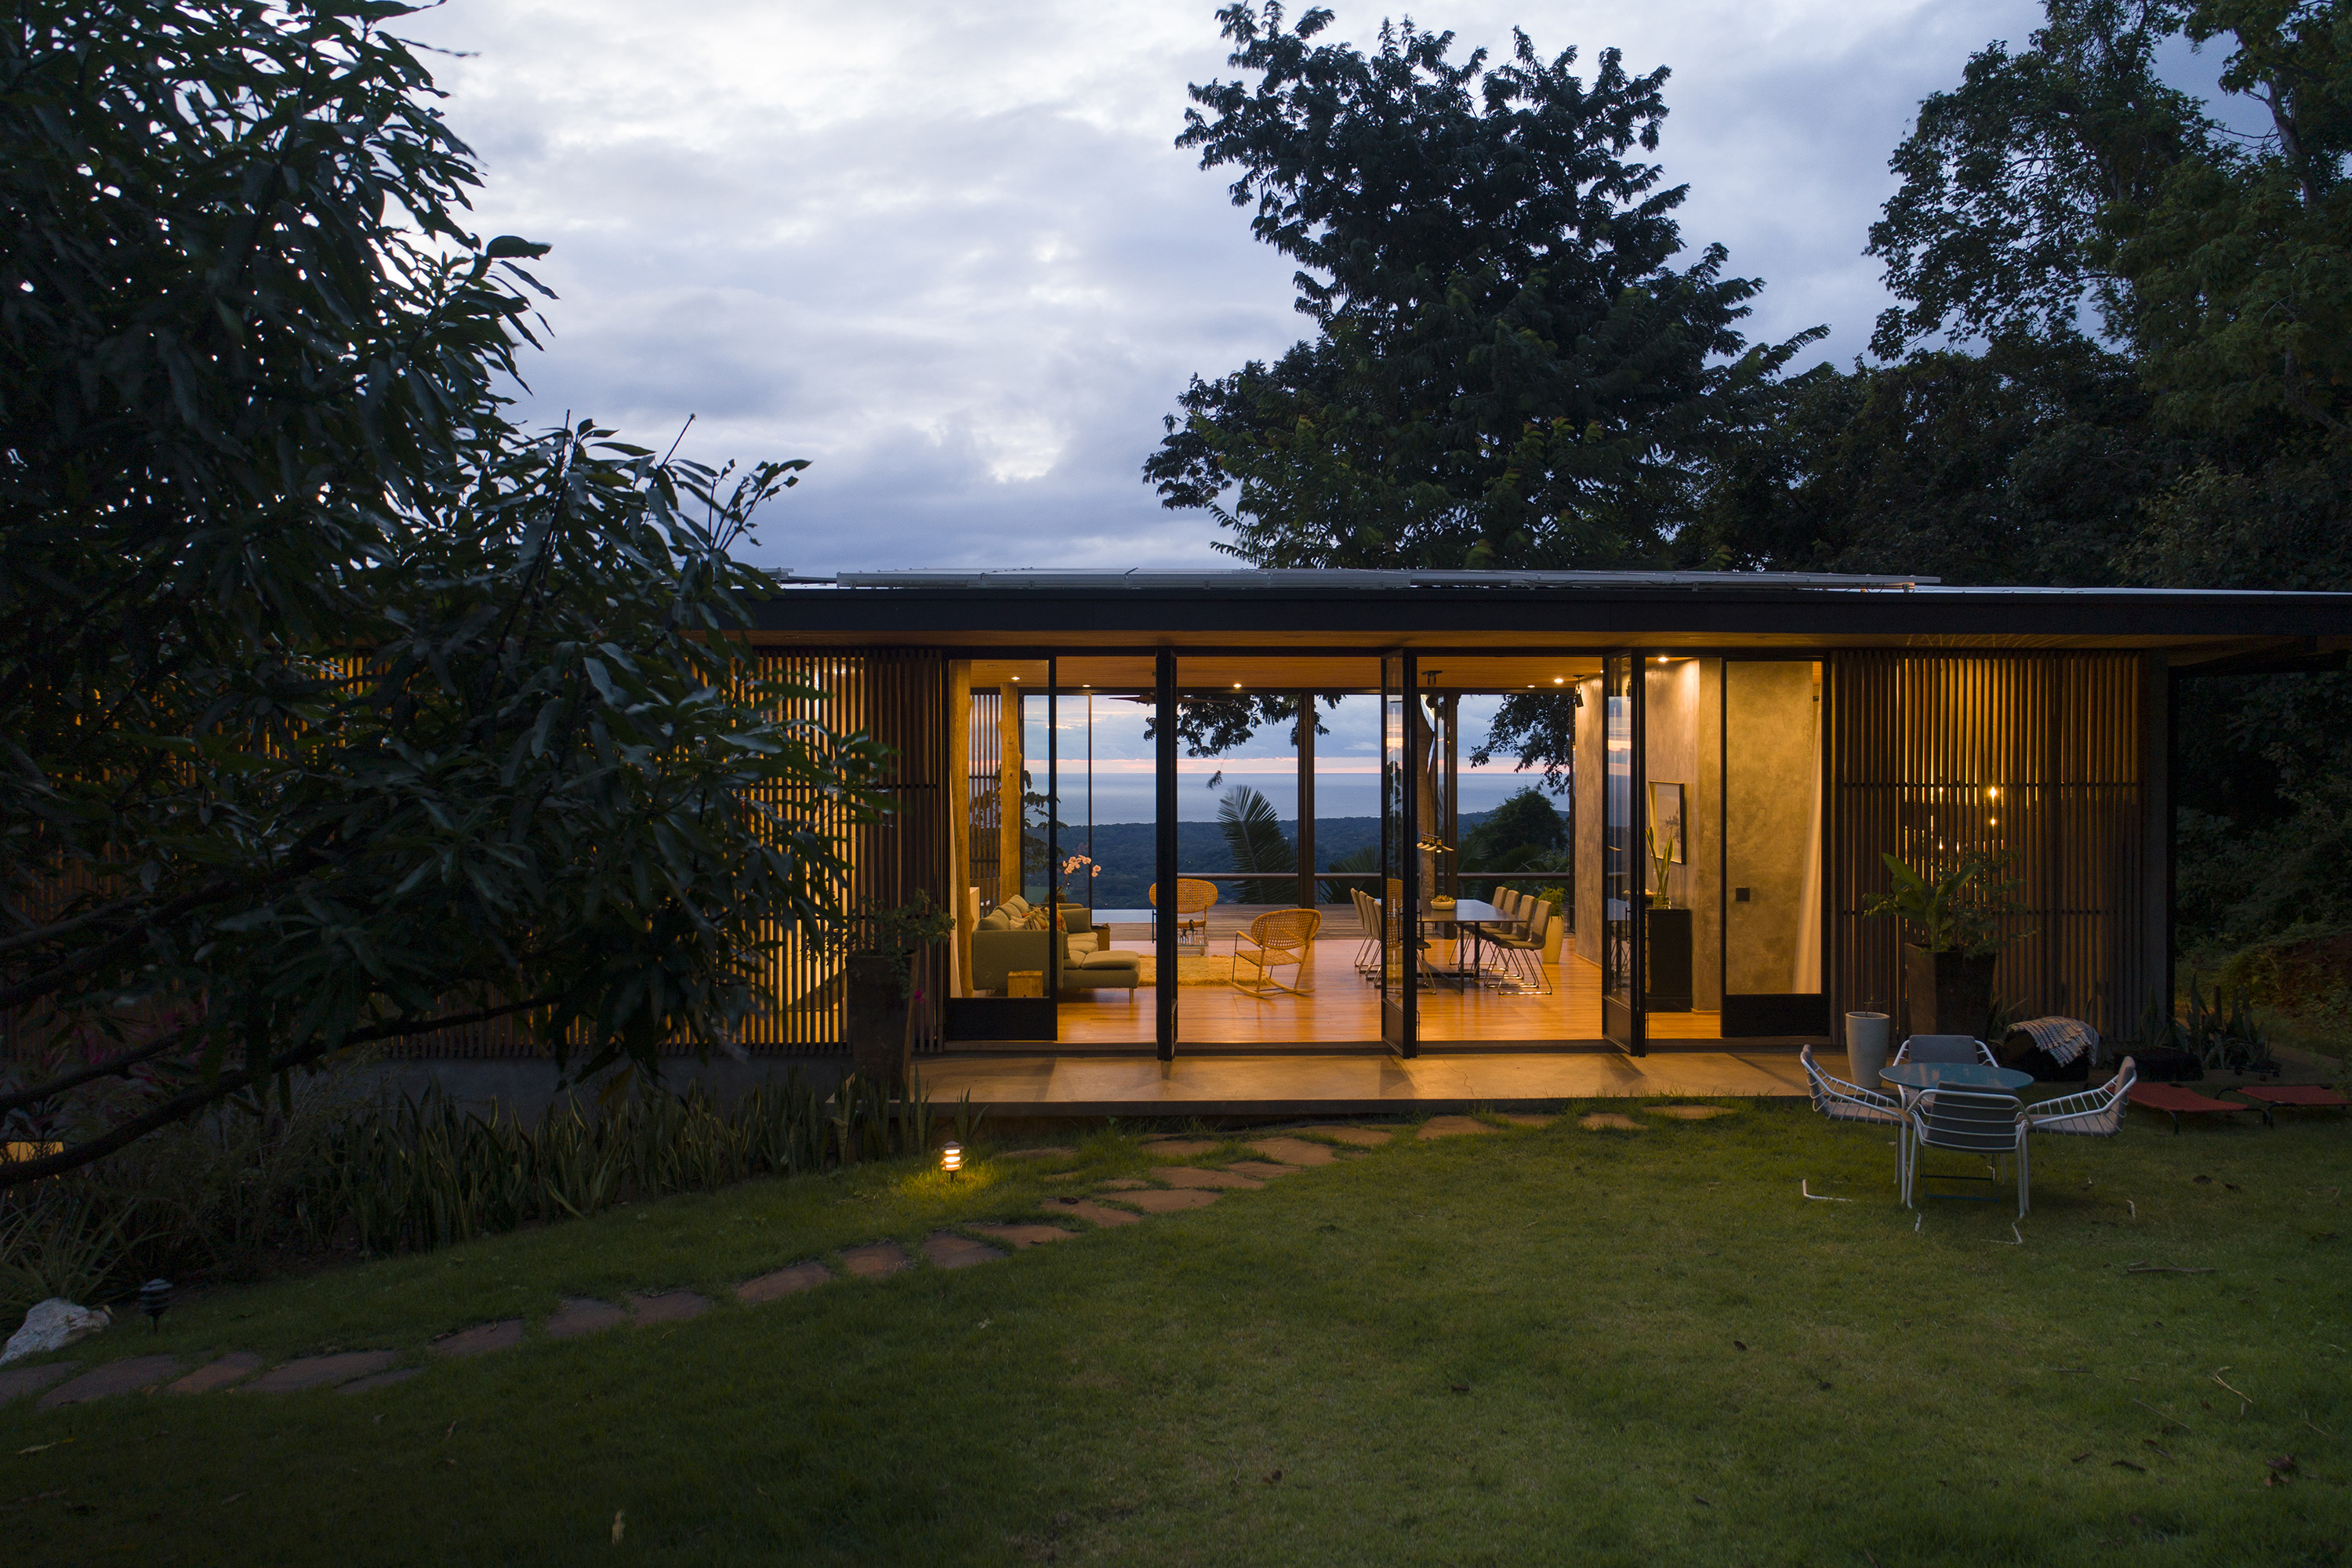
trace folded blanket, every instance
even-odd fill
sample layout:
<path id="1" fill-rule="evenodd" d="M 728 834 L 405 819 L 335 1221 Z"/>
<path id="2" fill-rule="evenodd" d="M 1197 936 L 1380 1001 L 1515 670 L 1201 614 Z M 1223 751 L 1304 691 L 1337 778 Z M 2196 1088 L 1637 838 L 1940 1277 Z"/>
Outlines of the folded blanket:
<path id="1" fill-rule="evenodd" d="M 2097 1032 L 2081 1021 L 2059 1016 L 2048 1016 L 2012 1024 L 2011 1032 L 2023 1032 L 2032 1038 L 2036 1047 L 2047 1054 L 2056 1065 L 2064 1066 L 2088 1052 L 2095 1061 L 2100 1039 Z"/>

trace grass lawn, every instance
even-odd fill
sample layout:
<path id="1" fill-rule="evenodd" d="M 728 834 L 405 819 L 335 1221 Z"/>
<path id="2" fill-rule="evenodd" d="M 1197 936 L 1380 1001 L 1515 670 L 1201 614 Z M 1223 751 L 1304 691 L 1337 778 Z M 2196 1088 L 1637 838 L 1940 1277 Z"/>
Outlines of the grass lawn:
<path id="1" fill-rule="evenodd" d="M 1825 1124 L 1800 1106 L 1744 1104 L 1719 1120 L 1588 1131 L 1571 1116 L 1547 1127 L 1392 1144 L 1218 1201 L 949 1274 L 928 1267 L 745 1308 L 724 1292 L 748 1275 L 887 1236 L 912 1244 L 941 1224 L 1028 1215 L 1043 1197 L 1148 1167 L 1130 1137 L 1097 1134 L 1072 1162 L 983 1161 L 957 1184 L 906 1163 L 626 1208 L 584 1222 L 210 1297 L 77 1348 L 88 1352 L 404 1347 L 489 1317 L 530 1317 L 525 1345 L 366 1394 L 140 1395 L 40 1413 L 24 1399 L 0 1411 L 0 1533 L 11 1563 L 2352 1563 L 2352 1130 L 2331 1117 L 2173 1134 L 2137 1119 L 2118 1139 L 2037 1144 L 2034 1213 L 2011 1235 L 2012 1204 L 1931 1203 L 1919 1227 L 1893 1194 L 1893 1149 L 1879 1130 Z M 535 1331 L 559 1298 L 680 1286 L 721 1298 L 699 1321 L 554 1342 Z M 2140 1261 L 2213 1271 L 2130 1275 Z"/>

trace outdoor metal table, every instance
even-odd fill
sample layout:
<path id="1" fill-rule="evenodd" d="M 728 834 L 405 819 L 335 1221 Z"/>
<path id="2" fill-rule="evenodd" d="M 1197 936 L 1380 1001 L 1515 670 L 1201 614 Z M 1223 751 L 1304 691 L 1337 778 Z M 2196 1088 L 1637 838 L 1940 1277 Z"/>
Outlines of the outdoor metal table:
<path id="1" fill-rule="evenodd" d="M 2026 1087 L 2035 1081 L 2029 1072 L 1988 1066 L 1980 1062 L 1958 1063 L 1907 1062 L 1885 1067 L 1880 1073 L 1882 1080 L 1916 1093 L 1946 1085 L 1959 1089 L 2011 1091 Z"/>

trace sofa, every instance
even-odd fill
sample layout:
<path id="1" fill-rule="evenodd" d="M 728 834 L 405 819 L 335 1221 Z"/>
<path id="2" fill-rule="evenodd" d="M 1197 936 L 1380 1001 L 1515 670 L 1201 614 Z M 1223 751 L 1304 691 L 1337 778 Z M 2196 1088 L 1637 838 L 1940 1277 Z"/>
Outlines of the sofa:
<path id="1" fill-rule="evenodd" d="M 1061 912 L 1062 931 L 1026 926 L 1032 906 L 1016 895 L 982 917 L 970 937 L 974 990 L 1004 994 L 1010 973 L 1022 971 L 1046 973 L 1049 958 L 1059 957 L 1048 984 L 1050 992 L 1127 989 L 1131 1000 L 1139 982 L 1139 954 L 1100 947 L 1085 908 L 1063 905 Z"/>

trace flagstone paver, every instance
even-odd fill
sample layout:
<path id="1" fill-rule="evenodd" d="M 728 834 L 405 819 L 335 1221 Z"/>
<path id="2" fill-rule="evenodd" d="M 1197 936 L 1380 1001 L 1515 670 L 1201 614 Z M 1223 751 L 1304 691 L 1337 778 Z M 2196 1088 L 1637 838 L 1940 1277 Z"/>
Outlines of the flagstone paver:
<path id="1" fill-rule="evenodd" d="M 1069 1238 L 1081 1233 L 1055 1226 L 1029 1223 L 979 1223 L 966 1227 L 992 1240 L 1006 1243 L 1017 1250 L 1032 1246 Z"/>
<path id="2" fill-rule="evenodd" d="M 1213 1191 L 1193 1190 L 1147 1190 L 1119 1194 L 1118 1202 L 1132 1205 L 1149 1214 L 1164 1214 L 1205 1206 L 1216 1201 L 1219 1194 Z"/>
<path id="3" fill-rule="evenodd" d="M 1126 1178 L 1118 1178 L 1097 1183 L 1097 1190 L 1110 1192 L 1134 1191 L 1148 1188 L 1150 1183 Z"/>
<path id="4" fill-rule="evenodd" d="M 1263 1186 L 1263 1182 L 1228 1171 L 1183 1166 L 1153 1167 L 1149 1174 L 1172 1186 L 1182 1188 L 1255 1190 Z"/>
<path id="5" fill-rule="evenodd" d="M 36 1366 L 0 1370 L 0 1405 L 38 1391 L 78 1371 L 77 1364 L 72 1363 L 58 1363 Z"/>
<path id="6" fill-rule="evenodd" d="M 1003 1152 L 995 1158 L 1018 1161 L 1076 1157 L 1075 1148 L 1061 1146 L 1047 1146 L 1036 1148 Z"/>
<path id="7" fill-rule="evenodd" d="M 1662 1105 L 1644 1108 L 1653 1114 L 1691 1121 L 1708 1119 L 1729 1113 L 1729 1108 L 1711 1105 Z"/>
<path id="8" fill-rule="evenodd" d="M 566 1298 L 562 1300 L 558 1311 L 546 1322 L 545 1331 L 549 1337 L 558 1339 L 574 1338 L 620 1326 L 629 1320 L 624 1310 L 602 1300 Z"/>
<path id="9" fill-rule="evenodd" d="M 1327 1145 L 1294 1137 L 1276 1137 L 1253 1141 L 1247 1145 L 1270 1160 L 1293 1166 L 1316 1166 L 1332 1163 L 1335 1158 L 1334 1151 Z"/>
<path id="10" fill-rule="evenodd" d="M 1144 1141 L 1139 1146 L 1146 1152 L 1159 1157 L 1180 1158 L 1204 1153 L 1220 1146 L 1219 1141 L 1192 1138 L 1162 1138 Z"/>
<path id="11" fill-rule="evenodd" d="M 735 1295 L 747 1304 L 760 1304 L 833 1281 L 835 1276 L 822 1261 L 811 1260 L 791 1265 L 735 1286 Z"/>
<path id="12" fill-rule="evenodd" d="M 334 1353 L 296 1359 L 269 1370 L 236 1390 L 240 1392 L 284 1393 L 337 1384 L 387 1370 L 396 1359 L 396 1352 L 388 1350 Z"/>
<path id="13" fill-rule="evenodd" d="M 347 1394 L 362 1393 L 401 1383 L 420 1375 L 424 1368 L 410 1367 L 393 1370 L 363 1377 L 339 1386 L 336 1392 Z"/>
<path id="14" fill-rule="evenodd" d="M 152 1354 L 120 1360 L 93 1369 L 47 1393 L 38 1403 L 45 1409 L 135 1392 L 153 1386 L 177 1374 L 181 1368 L 175 1357 L 168 1354 Z"/>
<path id="15" fill-rule="evenodd" d="M 933 1266 L 944 1269 L 957 1269 L 1006 1258 L 1008 1254 L 994 1247 L 947 1231 L 931 1233 L 921 1245 L 921 1250 Z"/>
<path id="16" fill-rule="evenodd" d="M 912 1261 L 896 1241 L 885 1241 L 845 1249 L 839 1254 L 843 1266 L 853 1276 L 863 1278 L 877 1278 L 897 1272 L 910 1267 Z"/>
<path id="17" fill-rule="evenodd" d="M 709 1299 L 690 1290 L 678 1289 L 652 1295 L 633 1295 L 629 1298 L 635 1324 L 645 1326 L 689 1321 L 701 1315 L 710 1305 Z"/>
<path id="18" fill-rule="evenodd" d="M 1580 1119 L 1580 1125 L 1588 1130 L 1614 1129 L 1640 1131 L 1641 1124 L 1623 1113 L 1613 1111 L 1600 1111 L 1586 1114 Z"/>
<path id="19" fill-rule="evenodd" d="M 191 1394 L 209 1392 L 239 1381 L 259 1370 L 264 1363 L 261 1356 L 253 1352 L 233 1352 L 223 1355 L 169 1384 L 164 1392 L 174 1394 Z"/>
<path id="20" fill-rule="evenodd" d="M 1049 1201 L 1042 1206 L 1045 1212 L 1055 1215 L 1075 1215 L 1100 1226 L 1114 1227 L 1139 1223 L 1141 1216 L 1127 1210 L 1113 1208 L 1084 1199 L 1062 1198 Z"/>
<path id="21" fill-rule="evenodd" d="M 1489 1133 L 1498 1131 L 1490 1124 L 1476 1118 L 1465 1115 L 1444 1115 L 1431 1118 L 1419 1128 L 1417 1135 L 1422 1140 L 1432 1140 L 1448 1136 Z"/>
<path id="22" fill-rule="evenodd" d="M 512 1348 L 520 1344 L 523 1336 L 523 1320 L 517 1318 L 479 1324 L 436 1338 L 428 1348 L 438 1355 L 463 1357 L 483 1354 Z"/>
<path id="23" fill-rule="evenodd" d="M 1316 1135 L 1346 1143 L 1367 1147 L 1376 1147 L 1389 1142 L 1393 1135 L 1391 1130 L 1338 1126 L 1316 1128 L 1312 1130 Z"/>
<path id="24" fill-rule="evenodd" d="M 1235 1161 L 1224 1168 L 1262 1181 L 1297 1173 L 1300 1167 L 1261 1161 Z"/>

